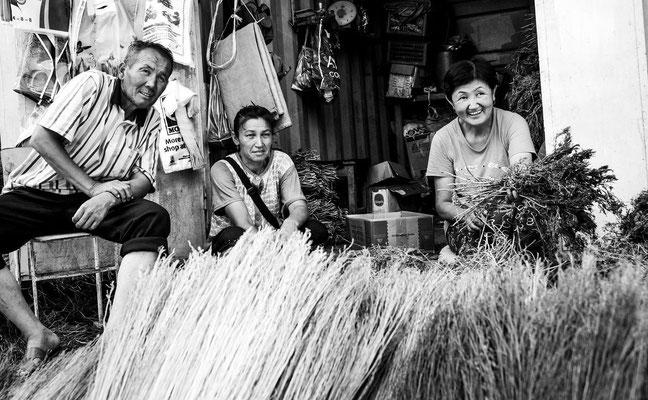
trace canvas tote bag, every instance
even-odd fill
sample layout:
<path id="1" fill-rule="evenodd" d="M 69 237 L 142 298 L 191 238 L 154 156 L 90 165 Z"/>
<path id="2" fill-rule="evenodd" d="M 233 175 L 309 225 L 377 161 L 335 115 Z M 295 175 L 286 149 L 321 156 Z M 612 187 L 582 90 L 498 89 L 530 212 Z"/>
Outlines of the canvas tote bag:
<path id="1" fill-rule="evenodd" d="M 279 85 L 279 81 L 262 33 L 256 23 L 251 23 L 239 30 L 234 29 L 230 35 L 218 40 L 214 39 L 214 23 L 216 19 L 215 14 L 208 42 L 208 49 L 207 60 L 213 75 L 218 82 L 224 115 L 228 121 L 233 121 L 236 114 L 242 107 L 253 104 L 265 107 L 276 117 L 275 132 L 291 126 L 292 122 L 288 113 L 285 99 Z"/>

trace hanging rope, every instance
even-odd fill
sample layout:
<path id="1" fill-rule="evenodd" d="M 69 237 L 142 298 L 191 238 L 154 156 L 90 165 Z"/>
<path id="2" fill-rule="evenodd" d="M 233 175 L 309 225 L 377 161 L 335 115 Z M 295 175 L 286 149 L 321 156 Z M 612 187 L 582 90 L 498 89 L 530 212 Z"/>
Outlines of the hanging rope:
<path id="1" fill-rule="evenodd" d="M 239 0 L 233 0 L 234 9 L 233 7 L 234 12 L 225 24 L 225 26 L 231 21 L 233 22 L 232 39 L 232 55 L 227 61 L 220 65 L 217 65 L 212 62 L 213 56 L 217 52 L 219 44 L 222 39 L 223 32 L 221 32 L 216 42 L 214 42 L 214 32 L 219 9 L 223 0 L 218 0 L 216 4 L 214 15 L 213 17 L 208 40 L 206 57 L 207 63 L 213 72 L 223 69 L 229 68 L 235 60 L 237 51 L 236 40 L 236 23 L 241 18 L 235 14 L 238 7 Z"/>

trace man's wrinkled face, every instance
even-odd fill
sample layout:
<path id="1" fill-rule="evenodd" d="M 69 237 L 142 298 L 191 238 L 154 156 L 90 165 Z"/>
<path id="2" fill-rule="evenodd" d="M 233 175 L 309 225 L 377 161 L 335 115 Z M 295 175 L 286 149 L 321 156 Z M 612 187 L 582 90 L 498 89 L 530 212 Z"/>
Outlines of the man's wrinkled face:
<path id="1" fill-rule="evenodd" d="M 122 93 L 122 107 L 127 114 L 131 112 L 135 109 L 146 109 L 152 106 L 166 88 L 172 70 L 172 66 L 168 59 L 155 49 L 147 48 L 134 55 L 133 60 L 130 66 L 123 64 L 120 69 L 119 77 L 122 81 L 121 85 Z"/>

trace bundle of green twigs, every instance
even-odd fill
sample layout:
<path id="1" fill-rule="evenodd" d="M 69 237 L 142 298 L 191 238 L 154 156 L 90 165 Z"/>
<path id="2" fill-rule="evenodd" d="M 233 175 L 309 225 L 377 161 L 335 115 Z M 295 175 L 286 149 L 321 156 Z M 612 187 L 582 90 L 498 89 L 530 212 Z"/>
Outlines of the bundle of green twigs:
<path id="1" fill-rule="evenodd" d="M 607 228 L 612 228 L 595 240 L 587 244 L 585 252 L 590 254 L 596 258 L 596 267 L 604 276 L 623 265 L 635 265 L 644 277 L 648 276 L 648 265 L 645 264 L 648 259 L 648 244 L 644 242 L 640 243 L 632 242 L 628 236 L 622 236 L 617 228 L 619 224 L 610 224 Z"/>
<path id="2" fill-rule="evenodd" d="M 529 15 L 529 23 L 521 29 L 524 40 L 521 46 L 514 52 L 513 59 L 508 68 L 512 74 L 512 81 L 506 97 L 509 109 L 523 116 L 529 125 L 532 139 L 536 152 L 544 142 L 544 136 L 539 63 L 536 25 L 534 15 Z"/>
<path id="3" fill-rule="evenodd" d="M 624 213 L 620 219 L 619 228 L 621 235 L 627 238 L 631 243 L 644 244 L 648 243 L 648 190 L 644 189 L 637 197 L 632 200 L 629 210 Z"/>
<path id="4" fill-rule="evenodd" d="M 605 166 L 594 168 L 590 167 L 590 160 L 594 153 L 592 149 L 583 149 L 573 142 L 568 128 L 556 136 L 555 150 L 546 157 L 525 168 L 512 168 L 500 178 L 495 180 L 485 179 L 473 181 L 457 181 L 454 185 L 454 190 L 468 206 L 467 212 L 491 210 L 494 205 L 501 207 L 516 207 L 522 215 L 535 215 L 537 228 L 546 255 L 554 255 L 558 250 L 580 252 L 584 247 L 587 237 L 594 237 L 596 227 L 593 214 L 593 207 L 596 203 L 600 210 L 618 215 L 623 204 L 612 192 L 611 183 L 617 180 L 612 170 Z M 516 191 L 518 195 L 515 205 L 506 203 L 507 194 L 512 190 Z"/>
<path id="5" fill-rule="evenodd" d="M 311 217 L 321 222 L 327 227 L 331 243 L 335 244 L 343 242 L 343 239 L 346 234 L 345 221 L 345 217 L 347 210 L 339 207 L 339 197 L 335 189 L 335 184 L 338 178 L 336 172 L 336 167 L 331 164 L 321 163 L 319 154 L 312 150 L 299 150 L 291 155 L 296 167 L 300 180 L 302 189 L 307 201 Z"/>

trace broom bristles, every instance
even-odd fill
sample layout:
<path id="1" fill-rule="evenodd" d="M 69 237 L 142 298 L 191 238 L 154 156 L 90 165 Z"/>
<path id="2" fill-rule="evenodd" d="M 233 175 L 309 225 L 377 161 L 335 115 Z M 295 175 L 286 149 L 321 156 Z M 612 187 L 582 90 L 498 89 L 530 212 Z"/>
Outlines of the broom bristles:
<path id="1" fill-rule="evenodd" d="M 557 283 L 552 286 L 539 264 L 518 260 L 483 259 L 488 264 L 480 268 L 443 268 L 433 265 L 423 270 L 403 256 L 378 269 L 370 252 L 329 255 L 320 250 L 311 251 L 305 236 L 298 234 L 283 242 L 271 230 L 245 235 L 227 255 L 218 258 L 195 251 L 181 267 L 167 259 L 142 272 L 129 312 L 119 321 L 111 321 L 99 341 L 44 366 L 16 391 L 16 398 L 159 399 L 420 399 L 599 398 L 639 399 L 645 381 L 648 289 L 641 280 L 643 271 L 634 265 L 620 265 L 603 280 L 597 270 L 595 254 L 585 256 L 580 267 L 557 272 Z"/>

